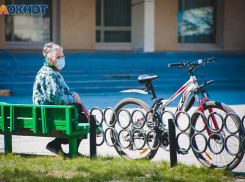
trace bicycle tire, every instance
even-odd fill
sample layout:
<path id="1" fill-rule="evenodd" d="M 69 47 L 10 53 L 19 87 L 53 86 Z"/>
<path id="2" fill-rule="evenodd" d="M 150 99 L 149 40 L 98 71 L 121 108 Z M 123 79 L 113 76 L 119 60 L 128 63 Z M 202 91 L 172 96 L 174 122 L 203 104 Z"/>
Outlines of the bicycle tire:
<path id="1" fill-rule="evenodd" d="M 117 143 L 114 147 L 119 155 L 124 157 L 128 159 L 143 159 L 141 158 L 151 159 L 154 157 L 157 152 L 157 149 L 153 150 L 147 149 L 147 144 L 143 149 L 139 150 L 135 150 L 127 148 L 127 149 L 120 147 L 121 146 Z M 145 115 L 150 109 L 150 106 L 141 100 L 134 98 L 126 98 L 117 103 L 117 104 L 114 108 L 114 109 L 117 113 L 120 109 L 125 109 L 129 110 L 131 114 L 135 109 L 139 109 L 144 112 Z M 132 131 L 132 122 L 127 128 Z M 153 145 L 154 147 L 157 143 L 156 138 L 153 142 Z M 142 130 L 146 131 L 147 126 L 145 125 L 142 129 Z M 116 136 L 111 135 L 112 141 L 116 140 L 113 138 Z M 114 120 L 114 116 L 112 114 L 111 119 L 112 122 Z M 114 127 L 116 128 L 117 126 L 115 125 Z M 141 153 L 142 151 L 142 155 Z"/>
<path id="2" fill-rule="evenodd" d="M 229 154 L 226 150 L 221 150 L 223 151 L 219 154 L 213 154 L 211 150 L 208 147 L 204 153 L 198 153 L 196 152 L 192 149 L 195 156 L 202 164 L 211 168 L 218 168 L 230 170 L 234 169 L 241 161 L 243 157 L 244 153 L 242 150 L 236 155 L 233 156 Z M 231 112 L 235 113 L 231 108 L 223 103 L 212 101 L 204 104 L 203 103 L 204 109 L 204 113 L 207 118 L 210 113 L 209 113 L 208 109 L 212 108 L 214 113 L 215 112 L 216 112 L 222 115 L 223 119 L 225 118 L 225 115 Z M 235 116 L 234 115 L 229 117 L 229 127 L 237 129 L 236 127 L 241 125 L 239 125 L 240 119 Z M 201 118 L 200 114 L 196 114 L 192 121 L 193 126 L 198 127 L 203 127 L 204 124 Z M 213 142 L 209 145 L 212 146 L 212 149 L 218 149 L 216 150 L 222 149 L 222 144 L 218 142 L 219 138 L 211 138 L 210 141 Z M 194 138 L 193 146 L 201 151 L 202 145 L 203 147 L 203 142 L 199 140 L 195 139 Z M 224 129 L 226 128 L 224 128 L 217 134 L 221 134 L 224 140 L 227 136 L 229 136 L 229 132 Z M 228 144 L 233 147 L 237 147 L 239 151 L 239 145 L 235 140 L 232 142 Z M 190 136 L 193 136 L 196 132 L 193 128 L 190 128 Z M 205 135 L 208 140 L 209 136 L 208 133 L 206 128 L 202 133 Z M 242 140 L 243 134 L 239 131 L 235 135 L 239 136 Z M 217 116 L 216 119 L 218 118 Z"/>

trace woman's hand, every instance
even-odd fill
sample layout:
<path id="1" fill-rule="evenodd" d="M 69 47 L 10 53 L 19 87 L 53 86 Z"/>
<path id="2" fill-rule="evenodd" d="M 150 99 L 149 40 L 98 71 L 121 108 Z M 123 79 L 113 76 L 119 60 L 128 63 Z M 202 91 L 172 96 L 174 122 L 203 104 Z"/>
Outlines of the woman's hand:
<path id="1" fill-rule="evenodd" d="M 78 93 L 74 92 L 72 95 L 72 97 L 76 97 L 74 98 L 76 99 L 74 103 L 81 104 L 81 101 L 79 96 Z"/>

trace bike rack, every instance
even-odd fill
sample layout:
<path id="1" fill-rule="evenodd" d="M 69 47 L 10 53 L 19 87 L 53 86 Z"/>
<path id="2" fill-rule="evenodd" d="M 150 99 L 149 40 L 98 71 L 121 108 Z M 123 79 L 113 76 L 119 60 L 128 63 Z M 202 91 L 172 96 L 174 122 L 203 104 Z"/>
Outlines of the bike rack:
<path id="1" fill-rule="evenodd" d="M 96 143 L 96 139 L 92 138 L 93 142 L 95 142 L 96 146 L 100 146 L 105 142 L 107 145 L 112 147 L 116 145 L 124 149 L 128 148 L 131 143 L 135 149 L 139 150 L 145 147 L 146 149 L 155 150 L 159 147 L 161 147 L 165 150 L 170 152 L 170 164 L 173 168 L 177 163 L 177 153 L 183 154 L 191 149 L 195 152 L 199 154 L 206 153 L 207 148 L 212 153 L 217 155 L 221 153 L 225 150 L 229 154 L 233 156 L 237 155 L 242 150 L 245 154 L 245 138 L 244 133 L 242 138 L 236 135 L 238 132 L 245 133 L 245 114 L 241 120 L 238 115 L 234 113 L 227 113 L 224 118 L 219 114 L 214 112 L 209 114 L 208 118 L 201 112 L 197 111 L 190 116 L 187 112 L 182 111 L 178 112 L 174 115 L 171 111 L 163 111 L 160 115 L 156 115 L 155 118 L 157 123 L 154 127 L 149 124 L 147 117 L 149 113 L 153 113 L 149 111 L 145 114 L 139 110 L 135 110 L 131 113 L 125 109 L 121 109 L 118 113 L 112 108 L 106 108 L 103 113 L 102 110 L 96 107 L 90 111 L 90 115 L 97 115 L 93 113 L 96 110 L 98 110 L 99 117 L 96 118 L 101 118 L 98 125 L 96 127 L 101 129 L 103 137 L 101 143 Z M 132 120 L 135 113 L 140 111 L 143 124 L 150 130 L 147 133 L 142 130 L 142 127 L 134 127 L 134 130 L 128 129 L 129 125 L 136 126 L 136 122 Z M 156 131 L 157 127 L 162 127 L 162 119 L 164 114 L 169 113 L 172 118 L 168 119 L 169 131 L 164 131 L 161 135 Z M 232 130 L 228 129 L 227 122 L 227 118 L 232 116 L 237 118 L 239 122 L 236 129 Z M 220 128 L 216 130 L 208 123 L 210 118 L 213 115 L 217 115 L 220 121 Z M 193 119 L 198 115 L 203 118 L 204 122 L 202 128 L 195 128 L 192 123 Z M 159 141 L 156 146 L 150 146 L 148 141 L 150 132 L 155 132 L 157 137 Z M 239 146 L 235 153 L 227 144 L 231 137 L 239 142 Z M 188 121 L 187 123 L 187 127 L 181 128 L 178 123 L 179 117 L 177 117 L 181 114 L 186 115 Z M 186 149 L 180 148 L 179 139 L 181 135 L 185 135 L 188 139 L 189 144 L 188 144 Z M 123 126 L 119 118 L 121 112 L 127 113 L 129 120 L 127 124 Z M 133 139 L 136 134 L 141 135 L 144 140 L 142 145 L 138 146 L 135 144 Z M 219 139 L 221 146 L 219 149 L 213 149 L 210 143 L 211 139 L 215 139 Z M 195 139 L 197 137 L 201 137 L 204 143 L 204 147 L 200 149 L 194 145 Z M 119 137 L 123 132 L 127 132 L 128 134 L 127 144 L 123 145 Z M 113 121 L 107 121 L 105 114 L 109 109 L 115 116 Z M 106 133 L 110 130 L 114 133 L 109 137 L 114 136 L 114 139 L 111 144 L 106 137 Z M 164 135 L 168 135 L 169 141 L 169 147 L 165 147 L 162 139 Z M 202 133 L 205 129 L 209 129 L 212 133 L 208 138 Z M 192 128 L 194 130 L 195 134 L 191 136 L 186 131 Z M 230 134 L 226 135 L 228 136 L 220 134 L 220 130 L 225 130 Z M 94 157 L 96 154 L 96 149 L 91 149 L 92 152 L 91 157 Z M 113 127 L 116 125 L 121 129 L 118 131 Z M 91 124 L 91 133 L 94 129 L 94 126 Z M 101 127 L 104 121 L 103 128 L 107 127 L 105 130 Z M 176 137 L 176 128 L 179 132 Z"/>

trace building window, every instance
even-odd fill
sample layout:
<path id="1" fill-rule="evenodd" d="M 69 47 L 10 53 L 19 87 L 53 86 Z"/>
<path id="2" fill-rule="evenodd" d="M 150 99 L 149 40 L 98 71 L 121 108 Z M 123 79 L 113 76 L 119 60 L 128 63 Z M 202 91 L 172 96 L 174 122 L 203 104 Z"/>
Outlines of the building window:
<path id="1" fill-rule="evenodd" d="M 52 40 L 52 31 L 51 27 L 52 19 L 51 13 L 52 15 L 52 1 L 48 0 L 5 0 L 5 4 L 6 6 L 11 4 L 16 5 L 48 5 L 48 8 L 45 9 L 45 14 L 43 15 L 40 14 L 38 15 L 25 14 L 5 15 L 5 37 L 6 41 L 32 42 L 48 42 Z"/>
<path id="2" fill-rule="evenodd" d="M 215 38 L 216 30 L 216 0 L 179 0 L 178 23 L 178 42 L 181 43 L 216 43 L 216 36 Z"/>
<path id="3" fill-rule="evenodd" d="M 102 42 L 100 43 L 107 42 L 105 43 L 126 42 L 131 42 L 131 0 L 96 0 L 96 42 Z"/>

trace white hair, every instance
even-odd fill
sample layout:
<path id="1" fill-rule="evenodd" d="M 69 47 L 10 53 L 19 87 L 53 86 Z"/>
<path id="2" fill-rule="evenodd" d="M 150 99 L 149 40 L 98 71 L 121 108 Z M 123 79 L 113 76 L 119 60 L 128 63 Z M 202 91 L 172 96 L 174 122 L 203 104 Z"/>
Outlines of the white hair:
<path id="1" fill-rule="evenodd" d="M 48 60 L 50 58 L 53 60 L 55 60 L 56 51 L 59 50 L 61 50 L 63 53 L 63 48 L 56 44 L 52 42 L 51 43 L 45 44 L 43 51 L 43 54 L 45 58 L 45 60 Z"/>

